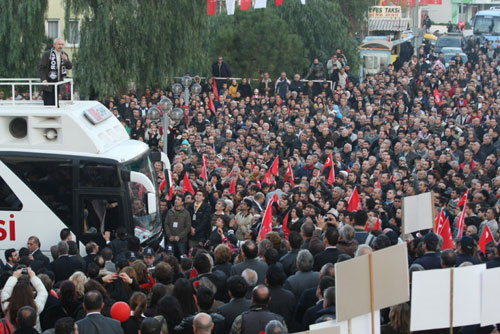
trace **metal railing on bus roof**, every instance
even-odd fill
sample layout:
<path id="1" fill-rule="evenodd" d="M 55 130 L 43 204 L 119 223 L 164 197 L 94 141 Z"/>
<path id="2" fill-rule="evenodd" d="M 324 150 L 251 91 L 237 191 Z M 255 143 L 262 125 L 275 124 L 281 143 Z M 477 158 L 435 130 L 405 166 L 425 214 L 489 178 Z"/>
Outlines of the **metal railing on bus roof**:
<path id="1" fill-rule="evenodd" d="M 34 86 L 54 86 L 54 90 L 55 89 L 59 90 L 59 86 L 70 84 L 70 99 L 64 101 L 69 102 L 73 102 L 74 94 L 74 87 L 72 78 L 67 78 L 61 81 L 57 82 L 48 82 L 44 83 L 38 78 L 0 78 L 0 87 L 5 86 L 11 86 L 11 100 L 0 100 L 0 104 L 19 105 L 25 106 L 33 105 L 35 101 L 37 106 L 39 106 L 39 100 L 33 100 L 33 90 Z M 16 100 L 15 92 L 16 90 L 16 86 L 29 86 L 29 100 Z M 59 108 L 59 94 L 55 94 L 55 106 L 44 106 L 50 108 Z"/>
<path id="2" fill-rule="evenodd" d="M 198 77 L 206 82 L 209 78 L 213 78 L 217 80 L 233 80 L 240 81 L 244 78 L 234 77 L 205 77 L 195 76 L 191 78 L 193 78 Z M 309 81 L 321 83 L 325 81 L 329 83 L 330 89 L 334 90 L 333 89 L 333 81 L 329 80 L 318 80 L 304 79 L 299 80 L 302 82 L 309 82 Z M 261 78 L 246 78 L 249 82 L 252 81 L 259 81 L 263 79 Z M 174 80 L 179 80 L 183 77 L 174 77 Z"/>

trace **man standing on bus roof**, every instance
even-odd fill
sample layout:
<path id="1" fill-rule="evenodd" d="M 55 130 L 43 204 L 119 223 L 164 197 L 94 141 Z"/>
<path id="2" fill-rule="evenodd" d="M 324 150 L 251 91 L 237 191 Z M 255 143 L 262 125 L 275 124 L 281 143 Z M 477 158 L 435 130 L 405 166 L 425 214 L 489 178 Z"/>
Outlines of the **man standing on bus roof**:
<path id="1" fill-rule="evenodd" d="M 39 76 L 42 83 L 62 81 L 67 74 L 67 70 L 72 68 L 72 64 L 67 54 L 63 51 L 64 41 L 62 38 L 55 38 L 53 46 L 50 50 L 43 53 L 39 66 Z M 44 105 L 48 105 L 52 106 L 55 105 L 55 95 L 58 91 L 53 88 L 56 86 L 50 85 L 43 85 L 43 97 Z"/>
<path id="2" fill-rule="evenodd" d="M 35 236 L 32 236 L 28 238 L 27 247 L 30 252 L 30 258 L 32 257 L 31 269 L 37 274 L 41 268 L 48 268 L 50 262 L 47 256 L 44 255 L 40 249 L 41 244 L 39 238 Z"/>
<path id="3" fill-rule="evenodd" d="M 178 194 L 175 199 L 174 206 L 168 212 L 163 226 L 165 235 L 165 247 L 171 246 L 175 256 L 179 258 L 183 255 L 187 254 L 188 248 L 188 236 L 191 229 L 191 217 L 189 212 L 184 207 L 184 197 Z"/>

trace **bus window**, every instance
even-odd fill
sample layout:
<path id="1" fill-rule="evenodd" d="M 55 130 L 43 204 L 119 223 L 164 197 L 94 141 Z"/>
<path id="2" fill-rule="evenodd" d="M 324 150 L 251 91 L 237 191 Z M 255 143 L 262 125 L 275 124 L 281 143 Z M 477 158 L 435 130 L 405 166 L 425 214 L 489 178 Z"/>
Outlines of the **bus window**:
<path id="1" fill-rule="evenodd" d="M 48 158 L 24 156 L 2 156 L 2 160 L 52 211 L 66 226 L 71 226 L 72 222 L 73 177 L 72 170 L 72 161 L 67 159 Z"/>
<path id="2" fill-rule="evenodd" d="M 23 206 L 21 202 L 4 180 L 1 176 L 0 178 L 0 210 L 5 211 L 20 211 Z"/>
<path id="3" fill-rule="evenodd" d="M 80 178 L 80 186 L 85 187 L 120 187 L 120 181 L 118 175 L 117 166 L 115 165 L 104 164 L 95 162 L 85 161 L 80 161 L 80 166 L 79 170 Z"/>

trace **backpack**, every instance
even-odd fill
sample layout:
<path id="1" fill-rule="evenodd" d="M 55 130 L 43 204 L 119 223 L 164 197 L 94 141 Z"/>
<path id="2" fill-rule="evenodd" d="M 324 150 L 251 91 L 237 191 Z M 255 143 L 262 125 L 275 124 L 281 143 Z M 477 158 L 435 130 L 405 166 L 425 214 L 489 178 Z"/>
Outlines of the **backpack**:
<path id="1" fill-rule="evenodd" d="M 0 334 L 11 334 L 14 332 L 10 323 L 8 319 L 7 318 L 4 318 L 0 319 Z"/>

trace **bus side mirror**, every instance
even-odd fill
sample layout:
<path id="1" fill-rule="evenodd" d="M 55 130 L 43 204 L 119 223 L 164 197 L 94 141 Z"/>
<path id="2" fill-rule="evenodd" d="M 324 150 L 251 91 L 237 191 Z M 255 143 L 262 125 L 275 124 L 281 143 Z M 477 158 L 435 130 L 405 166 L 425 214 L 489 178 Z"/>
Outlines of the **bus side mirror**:
<path id="1" fill-rule="evenodd" d="M 130 182 L 131 176 L 131 175 L 130 171 L 123 169 L 120 170 L 121 177 L 124 182 Z"/>
<path id="2" fill-rule="evenodd" d="M 147 200 L 148 210 L 148 214 L 151 214 L 156 213 L 157 209 L 156 204 L 156 195 L 153 193 L 147 193 Z"/>
<path id="3" fill-rule="evenodd" d="M 150 158 L 153 163 L 156 162 L 160 162 L 161 160 L 161 152 L 157 151 L 152 151 L 150 154 Z"/>

